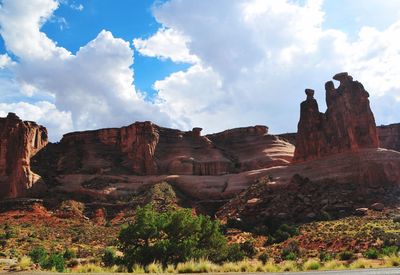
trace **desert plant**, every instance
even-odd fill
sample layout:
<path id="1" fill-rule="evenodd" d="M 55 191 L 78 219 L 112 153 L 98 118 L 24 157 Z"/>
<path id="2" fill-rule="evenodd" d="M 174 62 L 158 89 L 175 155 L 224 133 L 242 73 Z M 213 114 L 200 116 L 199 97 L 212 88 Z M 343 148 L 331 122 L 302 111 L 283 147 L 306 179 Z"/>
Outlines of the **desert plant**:
<path id="1" fill-rule="evenodd" d="M 45 269 L 50 270 L 54 267 L 58 272 L 63 272 L 65 268 L 65 262 L 62 254 L 58 253 L 52 253 L 43 261 L 39 264 Z"/>
<path id="2" fill-rule="evenodd" d="M 319 261 L 315 259 L 308 259 L 303 265 L 304 270 L 319 270 L 321 267 L 321 265 Z"/>
<path id="3" fill-rule="evenodd" d="M 341 260 L 345 260 L 344 261 L 350 260 L 354 258 L 354 253 L 351 251 L 344 251 L 338 254 L 338 258 Z"/>
<path id="4" fill-rule="evenodd" d="M 76 258 L 76 254 L 75 251 L 71 250 L 67 248 L 64 252 L 63 254 L 63 258 L 66 260 L 70 260 Z"/>
<path id="5" fill-rule="evenodd" d="M 399 248 L 396 246 L 386 246 L 381 249 L 381 254 L 386 256 L 397 255 Z"/>
<path id="6" fill-rule="evenodd" d="M 113 248 L 109 247 L 107 247 L 104 251 L 104 252 L 102 256 L 102 261 L 104 265 L 104 266 L 109 267 L 113 266 L 116 262 L 116 252 Z"/>
<path id="7" fill-rule="evenodd" d="M 364 257 L 366 257 L 368 259 L 377 259 L 378 257 L 378 251 L 374 248 L 369 248 L 368 250 L 364 252 Z"/>
<path id="8" fill-rule="evenodd" d="M 33 248 L 30 252 L 29 255 L 33 262 L 37 264 L 42 263 L 46 260 L 48 254 L 45 248 L 41 246 Z"/>
<path id="9" fill-rule="evenodd" d="M 329 261 L 333 259 L 333 255 L 324 251 L 321 251 L 319 254 L 319 258 L 321 262 L 325 262 Z"/>
<path id="10" fill-rule="evenodd" d="M 268 254 L 265 252 L 261 254 L 260 254 L 258 258 L 263 264 L 266 264 L 269 258 Z"/>
<path id="11" fill-rule="evenodd" d="M 156 212 L 151 205 L 148 205 L 137 209 L 136 214 L 135 221 L 122 229 L 119 235 L 119 246 L 124 255 L 122 262 L 130 271 L 134 264 L 148 265 L 152 262 L 159 262 L 165 266 L 170 263 L 175 264 L 193 259 L 208 258 L 218 262 L 228 258 L 229 246 L 226 239 L 223 235 L 218 221 L 213 221 L 208 217 L 202 215 L 193 217 L 191 209 L 180 209 L 176 210 L 172 209 L 162 213 Z"/>
<path id="12" fill-rule="evenodd" d="M 31 258 L 26 256 L 24 256 L 18 261 L 18 265 L 21 271 L 25 271 L 29 269 L 31 267 L 32 263 Z"/>
<path id="13" fill-rule="evenodd" d="M 158 273 L 163 273 L 163 268 L 161 264 L 159 263 L 153 262 L 146 266 L 145 271 L 148 273 L 153 273 L 151 274 Z"/>

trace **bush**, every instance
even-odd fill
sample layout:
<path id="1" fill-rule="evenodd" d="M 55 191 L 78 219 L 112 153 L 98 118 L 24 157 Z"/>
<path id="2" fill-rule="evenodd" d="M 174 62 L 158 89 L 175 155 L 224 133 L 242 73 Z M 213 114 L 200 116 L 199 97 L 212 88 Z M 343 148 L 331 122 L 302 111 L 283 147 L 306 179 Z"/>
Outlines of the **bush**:
<path id="1" fill-rule="evenodd" d="M 354 258 L 354 253 L 350 251 L 344 251 L 340 253 L 339 252 L 338 256 L 340 260 L 344 260 L 345 261 L 350 260 Z"/>
<path id="2" fill-rule="evenodd" d="M 396 246 L 387 246 L 382 248 L 381 253 L 386 256 L 396 255 L 398 251 L 398 247 Z"/>
<path id="3" fill-rule="evenodd" d="M 263 254 L 262 252 L 261 256 L 260 254 L 258 258 L 263 264 L 266 264 L 269 258 L 268 254 L 264 252 Z"/>
<path id="4" fill-rule="evenodd" d="M 31 258 L 25 256 L 21 258 L 18 263 L 19 268 L 23 271 L 28 270 L 31 266 L 32 265 Z"/>
<path id="5" fill-rule="evenodd" d="M 306 261 L 303 266 L 305 270 L 318 270 L 322 267 L 321 266 L 320 262 L 314 259 L 310 259 Z"/>
<path id="6" fill-rule="evenodd" d="M 233 244 L 227 247 L 226 259 L 227 261 L 236 262 L 243 260 L 245 256 L 245 254 L 241 249 L 240 245 L 238 244 Z"/>
<path id="7" fill-rule="evenodd" d="M 55 268 L 57 272 L 63 272 L 65 267 L 65 262 L 62 254 L 58 253 L 51 253 L 45 260 L 45 261 L 40 263 L 41 266 L 45 269 L 50 270 L 54 267 Z"/>
<path id="8" fill-rule="evenodd" d="M 377 259 L 378 257 L 378 251 L 374 248 L 370 248 L 364 253 L 364 257 L 366 257 L 368 259 Z"/>
<path id="9" fill-rule="evenodd" d="M 102 258 L 102 260 L 103 264 L 107 267 L 110 267 L 114 265 L 116 261 L 116 253 L 114 249 L 110 247 L 107 247 L 104 251 Z"/>
<path id="10" fill-rule="evenodd" d="M 29 253 L 29 257 L 31 258 L 34 263 L 39 264 L 45 261 L 47 257 L 48 254 L 45 248 L 41 246 L 40 247 L 36 247 Z"/>
<path id="11" fill-rule="evenodd" d="M 64 259 L 69 260 L 76 258 L 76 253 L 74 251 L 67 248 L 64 253 L 63 256 Z"/>
<path id="12" fill-rule="evenodd" d="M 219 221 L 213 221 L 208 217 L 201 215 L 195 217 L 190 209 L 167 210 L 166 212 L 160 213 L 156 212 L 150 204 L 144 207 L 137 209 L 136 214 L 135 221 L 121 230 L 118 238 L 119 242 L 119 246 L 124 255 L 122 260 L 122 264 L 127 267 L 128 271 L 131 271 L 134 264 L 148 265 L 153 262 L 158 262 L 165 266 L 170 263 L 175 264 L 193 259 L 209 258 L 216 262 L 221 262 L 228 258 L 230 251 L 227 241 L 221 231 Z"/>
<path id="13" fill-rule="evenodd" d="M 284 260 L 295 261 L 297 258 L 297 254 L 293 252 L 288 252 L 287 250 L 283 250 L 282 257 Z"/>
<path id="14" fill-rule="evenodd" d="M 324 251 L 321 251 L 319 255 L 319 258 L 321 262 L 325 262 L 329 261 L 333 259 L 333 255 Z"/>
<path id="15" fill-rule="evenodd" d="M 246 256 L 250 258 L 254 256 L 257 252 L 254 246 L 254 240 L 248 241 L 250 240 L 248 240 L 243 243 L 240 244 L 240 249 L 245 255 Z"/>

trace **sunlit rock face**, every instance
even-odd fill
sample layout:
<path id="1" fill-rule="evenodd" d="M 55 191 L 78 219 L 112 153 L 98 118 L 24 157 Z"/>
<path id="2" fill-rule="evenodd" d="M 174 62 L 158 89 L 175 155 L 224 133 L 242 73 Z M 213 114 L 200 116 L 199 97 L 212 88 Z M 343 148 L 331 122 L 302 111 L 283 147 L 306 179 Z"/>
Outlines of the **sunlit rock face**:
<path id="1" fill-rule="evenodd" d="M 77 132 L 66 134 L 58 144 L 51 144 L 35 158 L 36 167 L 40 174 L 47 174 L 51 171 L 58 175 L 63 174 L 106 174 L 110 175 L 127 174 L 144 176 L 155 175 L 184 175 L 215 176 L 289 164 L 293 158 L 294 146 L 272 135 L 268 135 L 268 128 L 264 126 L 256 126 L 232 129 L 219 133 L 205 136 L 201 135 L 201 128 L 195 128 L 191 131 L 183 131 L 160 127 L 150 122 L 137 122 L 126 127 L 118 128 L 103 129 L 92 131 Z"/>
<path id="2" fill-rule="evenodd" d="M 0 118 L 0 198 L 11 198 L 24 196 L 31 187 L 40 180 L 40 176 L 32 172 L 30 168 L 30 159 L 48 143 L 48 137 L 46 128 L 30 121 L 22 121 L 18 116 L 10 112 L 6 118 Z"/>
<path id="3" fill-rule="evenodd" d="M 325 84 L 327 109 L 324 114 L 319 111 L 318 104 L 314 97 L 314 91 L 310 89 L 306 89 L 307 98 L 301 104 L 300 120 L 298 124 L 298 132 L 296 138 L 296 147 L 294 158 L 296 162 L 316 159 L 322 157 L 342 152 L 356 152 L 363 148 L 379 148 L 379 141 L 374 117 L 369 104 L 369 95 L 360 82 L 356 81 L 346 73 L 340 73 L 332 77 L 340 82 L 339 88 L 335 88 L 333 82 L 329 81 Z"/>

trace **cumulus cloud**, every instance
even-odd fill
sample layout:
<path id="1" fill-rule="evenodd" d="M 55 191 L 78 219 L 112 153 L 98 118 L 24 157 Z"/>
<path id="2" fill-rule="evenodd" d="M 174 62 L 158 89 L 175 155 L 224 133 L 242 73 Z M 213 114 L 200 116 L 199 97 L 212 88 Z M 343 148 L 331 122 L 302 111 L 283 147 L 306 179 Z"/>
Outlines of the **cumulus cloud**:
<path id="1" fill-rule="evenodd" d="M 187 44 L 190 43 L 189 39 L 178 32 L 172 29 L 159 29 L 156 34 L 147 39 L 137 38 L 133 40 L 133 43 L 138 52 L 145 56 L 161 58 L 162 59 L 170 59 L 175 62 L 195 63 L 199 61 L 197 57 L 191 54 L 190 53 Z"/>
<path id="2" fill-rule="evenodd" d="M 157 106 L 147 102 L 137 93 L 133 84 L 133 51 L 128 42 L 113 36 L 111 32 L 104 30 L 100 32 L 96 38 L 80 48 L 75 55 L 58 45 L 39 30 L 44 22 L 49 19 L 54 11 L 58 6 L 58 2 L 54 0 L 32 0 L 28 6 L 22 1 L 5 0 L 0 10 L 0 33 L 4 40 L 7 50 L 19 57 L 19 62 L 13 69 L 16 81 L 20 86 L 21 92 L 28 96 L 37 97 L 45 95 L 52 98 L 52 102 L 46 102 L 53 107 L 51 112 L 38 116 L 35 108 L 28 108 L 32 113 L 30 119 L 38 118 L 39 122 L 51 127 L 59 127 L 49 130 L 59 133 L 67 129 L 79 130 L 121 126 L 131 123 L 136 120 L 152 120 L 163 125 L 171 125 L 168 116 L 160 111 Z M 70 116 L 72 127 L 63 127 L 62 124 L 67 123 L 62 120 L 56 120 L 60 126 L 47 120 L 45 116 L 55 114 L 59 118 Z"/>
<path id="3" fill-rule="evenodd" d="M 302 4 L 298 1 L 269 0 L 235 1 L 182 1 L 172 0 L 155 7 L 154 12 L 157 20 L 163 25 L 163 29 L 174 30 L 188 39 L 186 51 L 200 59 L 186 71 L 177 72 L 162 80 L 157 81 L 154 86 L 159 91 L 158 103 L 163 110 L 167 110 L 175 120 L 180 122 L 188 128 L 195 125 L 203 126 L 208 131 L 220 130 L 229 127 L 263 123 L 271 126 L 273 132 L 295 131 L 299 114 L 299 104 L 304 98 L 304 88 L 315 88 L 320 104 L 320 110 L 324 108 L 324 83 L 336 73 L 342 71 L 348 71 L 357 79 L 364 83 L 370 93 L 373 107 L 381 111 L 384 107 L 373 104 L 388 104 L 391 100 L 374 100 L 383 97 L 398 98 L 400 94 L 399 80 L 400 68 L 399 58 L 400 46 L 398 41 L 399 31 L 398 23 L 394 23 L 382 30 L 371 26 L 362 28 L 355 40 L 351 39 L 345 30 L 324 27 L 326 15 L 323 9 L 324 3 L 319 0 L 309 0 Z M 387 112 L 378 112 L 377 122 L 388 123 L 393 117 L 386 116 Z M 166 51 L 162 48 L 153 47 L 150 56 L 162 56 Z"/>
<path id="4" fill-rule="evenodd" d="M 44 124 L 50 129 L 49 134 L 50 139 L 53 139 L 59 137 L 68 132 L 73 130 L 73 126 L 70 112 L 59 111 L 54 104 L 52 104 L 46 101 L 42 101 L 32 104 L 27 102 L 9 103 L 0 103 L 0 117 L 5 117 L 8 112 L 12 112 L 17 113 L 20 118 L 24 120 L 39 121 Z"/>

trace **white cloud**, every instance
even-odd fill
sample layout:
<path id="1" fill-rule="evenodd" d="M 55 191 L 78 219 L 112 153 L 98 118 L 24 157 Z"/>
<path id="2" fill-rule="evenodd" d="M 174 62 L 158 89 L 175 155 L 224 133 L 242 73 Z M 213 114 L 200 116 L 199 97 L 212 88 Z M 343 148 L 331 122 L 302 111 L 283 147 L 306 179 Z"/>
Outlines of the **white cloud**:
<path id="1" fill-rule="evenodd" d="M 77 130 L 93 129 L 103 127 L 115 127 L 125 125 L 137 120 L 152 120 L 162 125 L 171 125 L 168 116 L 160 111 L 157 106 L 145 101 L 139 93 L 135 91 L 132 66 L 133 62 L 133 52 L 128 41 L 114 37 L 111 32 L 102 30 L 97 37 L 86 45 L 81 47 L 75 55 L 63 48 L 58 46 L 40 30 L 41 25 L 49 19 L 59 4 L 53 0 L 32 0 L 28 8 L 22 1 L 4 0 L 0 13 L 1 34 L 8 50 L 21 59 L 13 70 L 15 77 L 21 88 L 21 92 L 28 96 L 39 97 L 45 95 L 53 97 L 54 103 L 59 112 L 69 114 L 72 120 L 72 129 Z M 45 126 L 54 127 L 53 123 Z M 36 117 L 33 112 L 32 117 Z"/>
<path id="2" fill-rule="evenodd" d="M 194 63 L 198 62 L 198 58 L 194 55 L 190 54 L 187 45 L 190 41 L 188 38 L 182 35 L 178 32 L 172 29 L 167 29 L 163 28 L 158 30 L 156 34 L 147 39 L 134 39 L 133 43 L 137 51 L 143 55 L 151 57 L 155 57 L 163 59 L 167 59 L 168 58 L 175 62 L 181 62 Z"/>
<path id="3" fill-rule="evenodd" d="M 13 112 L 17 114 L 21 119 L 26 120 L 34 121 L 40 124 L 44 124 L 51 130 L 48 134 L 50 139 L 55 140 L 59 139 L 65 133 L 73 130 L 71 115 L 69 112 L 64 112 L 57 110 L 56 106 L 50 102 L 44 101 L 33 103 L 22 102 L 6 104 L 7 103 L 0 103 L 0 117 L 5 117 L 8 112 Z"/>
<path id="4" fill-rule="evenodd" d="M 372 27 L 364 27 L 355 41 L 351 40 L 343 29 L 324 28 L 324 18 L 329 11 L 322 11 L 323 2 L 318 0 L 307 1 L 302 5 L 297 1 L 268 0 L 240 1 L 182 1 L 172 0 L 156 7 L 154 13 L 157 19 L 164 27 L 180 33 L 191 42 L 186 44 L 190 53 L 198 57 L 199 61 L 186 72 L 175 73 L 165 79 L 156 82 L 155 87 L 159 92 L 158 101 L 162 109 L 171 113 L 176 121 L 188 126 L 202 125 L 208 132 L 222 129 L 233 126 L 266 123 L 275 133 L 296 130 L 300 101 L 304 100 L 304 88 L 316 88 L 321 110 L 324 108 L 324 83 L 336 73 L 342 71 L 348 71 L 357 79 L 361 81 L 370 93 L 373 107 L 382 111 L 382 105 L 375 106 L 373 101 L 378 97 L 400 98 L 399 78 L 400 74 L 400 42 L 397 38 L 400 34 L 398 23 L 394 23 L 382 31 Z M 379 111 L 378 122 L 388 123 L 393 117 Z M 381 104 L 387 104 L 391 100 L 376 100 Z"/>
<path id="5" fill-rule="evenodd" d="M 77 5 L 79 4 L 71 4 L 70 7 L 75 10 L 79 11 L 83 11 L 84 10 L 84 6 L 81 4 Z"/>
<path id="6" fill-rule="evenodd" d="M 8 54 L 0 54 L 0 69 L 4 69 L 9 66 L 14 64 L 14 63 L 11 59 Z"/>

